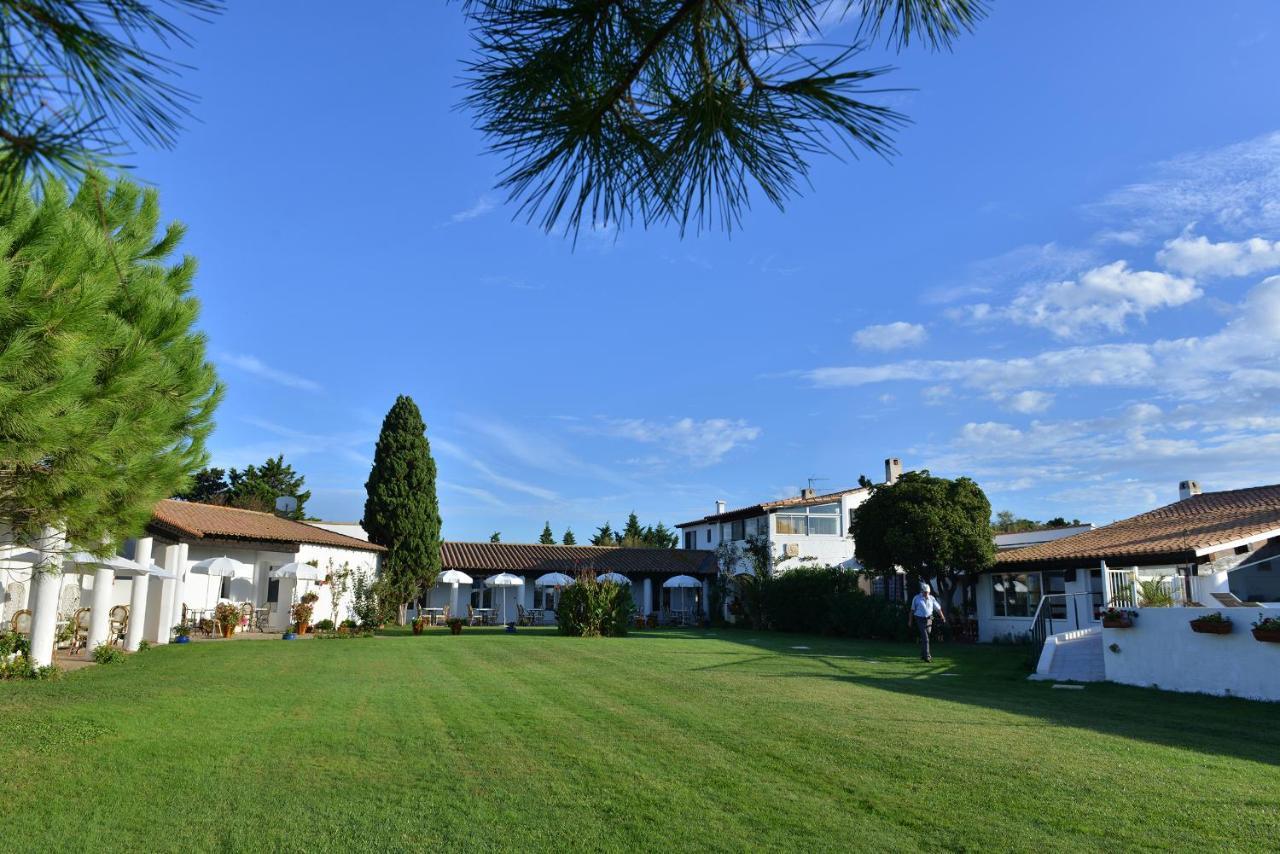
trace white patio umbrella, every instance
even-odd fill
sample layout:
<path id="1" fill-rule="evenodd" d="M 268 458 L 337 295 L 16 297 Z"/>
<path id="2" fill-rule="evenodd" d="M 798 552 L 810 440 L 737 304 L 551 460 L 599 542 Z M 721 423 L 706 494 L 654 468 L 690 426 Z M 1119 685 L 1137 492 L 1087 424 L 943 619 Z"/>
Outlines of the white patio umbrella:
<path id="1" fill-rule="evenodd" d="M 193 573 L 207 575 L 211 577 L 250 577 L 253 569 L 246 564 L 225 556 L 206 559 L 195 563 L 188 570 Z"/>
<path id="2" fill-rule="evenodd" d="M 319 568 L 304 563 L 290 562 L 271 570 L 268 574 L 271 579 L 293 578 L 297 580 L 314 581 L 323 581 L 327 573 Z"/>
<path id="3" fill-rule="evenodd" d="M 163 578 L 175 578 L 173 574 L 152 562 L 144 565 L 132 560 L 118 556 L 99 558 L 84 552 L 75 552 L 68 559 L 73 565 L 72 571 L 85 574 L 100 568 L 107 568 L 112 570 L 117 577 L 135 577 L 143 575 L 157 576 Z"/>
<path id="4" fill-rule="evenodd" d="M 458 611 L 458 589 L 460 584 L 473 584 L 472 577 L 458 570 L 451 569 L 440 573 L 437 579 L 439 583 L 447 583 L 451 587 L 449 615 L 456 618 Z"/>
<path id="5" fill-rule="evenodd" d="M 679 575 L 671 578 L 663 583 L 663 588 L 680 589 L 684 590 L 702 587 L 702 582 L 695 578 L 685 575 Z M 682 604 L 687 605 L 687 594 L 682 592 Z"/>
<path id="6" fill-rule="evenodd" d="M 536 587 L 561 587 L 568 586 L 574 583 L 574 579 L 566 574 L 558 572 L 552 572 L 543 575 L 537 578 L 534 583 Z"/>
<path id="7" fill-rule="evenodd" d="M 40 552 L 26 549 L 3 556 L 0 556 L 0 566 L 9 562 L 28 564 L 34 564 L 40 560 L 41 556 Z"/>
<path id="8" fill-rule="evenodd" d="M 631 585 L 631 580 L 624 575 L 616 572 L 609 572 L 598 576 L 597 581 L 604 583 L 612 583 L 620 585 Z"/>
<path id="9" fill-rule="evenodd" d="M 506 601 L 505 588 L 519 587 L 523 586 L 524 582 L 523 578 L 510 573 L 501 573 L 485 580 L 485 585 L 489 587 L 503 589 L 502 619 L 504 624 L 506 623 Z"/>

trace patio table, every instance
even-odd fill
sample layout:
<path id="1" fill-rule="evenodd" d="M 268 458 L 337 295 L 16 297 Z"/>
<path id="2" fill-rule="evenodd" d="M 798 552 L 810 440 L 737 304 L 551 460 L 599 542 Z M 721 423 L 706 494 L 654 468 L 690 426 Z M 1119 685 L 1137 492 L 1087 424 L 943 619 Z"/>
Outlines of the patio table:
<path id="1" fill-rule="evenodd" d="M 527 619 L 529 625 L 542 625 L 544 622 L 544 617 L 545 611 L 541 608 L 530 608 L 525 611 Z"/>
<path id="2" fill-rule="evenodd" d="M 429 607 L 421 609 L 421 613 L 426 616 L 428 624 L 433 625 L 439 625 L 443 624 L 444 612 L 444 607 Z"/>
<path id="3" fill-rule="evenodd" d="M 491 608 L 473 608 L 474 616 L 479 619 L 481 624 L 484 625 L 490 623 L 490 617 L 494 610 Z"/>

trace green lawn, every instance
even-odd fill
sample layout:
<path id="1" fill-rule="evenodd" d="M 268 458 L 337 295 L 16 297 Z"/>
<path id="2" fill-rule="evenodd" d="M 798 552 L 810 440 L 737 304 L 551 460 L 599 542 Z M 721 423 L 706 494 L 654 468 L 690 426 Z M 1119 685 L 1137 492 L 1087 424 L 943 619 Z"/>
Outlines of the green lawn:
<path id="1" fill-rule="evenodd" d="M 284 850 L 493 849 L 967 849 L 1030 850 L 1176 848 L 1275 850 L 1280 844 L 1280 706 L 1105 686 L 1068 691 L 1024 680 L 1021 649 L 943 646 L 931 666 L 917 661 L 910 646 L 734 631 L 640 633 L 624 639 L 571 639 L 546 631 L 469 630 L 462 635 L 391 636 L 352 641 L 222 642 L 155 648 L 120 665 L 86 669 L 55 683 L 0 683 L 0 850 Z"/>

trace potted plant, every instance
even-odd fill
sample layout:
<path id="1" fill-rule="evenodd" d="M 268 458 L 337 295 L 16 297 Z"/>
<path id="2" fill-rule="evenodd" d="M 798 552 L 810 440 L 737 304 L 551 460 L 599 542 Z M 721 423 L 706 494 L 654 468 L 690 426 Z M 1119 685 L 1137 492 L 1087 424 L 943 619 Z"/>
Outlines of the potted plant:
<path id="1" fill-rule="evenodd" d="M 1219 612 L 1202 616 L 1190 621 L 1190 625 L 1194 632 L 1223 635 L 1230 634 L 1233 628 L 1232 620 Z"/>
<path id="2" fill-rule="evenodd" d="M 1260 614 L 1259 620 L 1252 624 L 1252 633 L 1255 639 L 1261 642 L 1280 643 L 1280 616 L 1269 616 L 1265 614 Z"/>
<path id="3" fill-rule="evenodd" d="M 1117 628 L 1124 629 L 1131 628 L 1133 624 L 1132 620 L 1134 615 L 1132 612 L 1122 610 L 1112 606 L 1103 611 L 1101 615 L 1102 624 L 1104 628 Z"/>
<path id="4" fill-rule="evenodd" d="M 459 617 L 452 617 L 446 622 L 452 635 L 461 635 L 464 624 L 464 620 Z"/>
<path id="5" fill-rule="evenodd" d="M 290 629 L 286 629 L 282 634 L 282 639 L 287 641 L 291 640 L 295 640 L 297 638 L 297 634 Z"/>
<path id="6" fill-rule="evenodd" d="M 230 602 L 221 602 L 216 606 L 214 615 L 215 623 L 219 628 L 223 638 L 230 638 L 240 623 L 242 617 L 240 607 Z"/>
<path id="7" fill-rule="evenodd" d="M 182 644 L 186 644 L 191 642 L 191 635 L 192 629 L 189 623 L 183 622 L 173 627 L 172 631 L 175 639 L 175 643 Z"/>
<path id="8" fill-rule="evenodd" d="M 308 629 L 313 610 L 313 601 L 300 601 L 294 605 L 291 611 L 291 615 L 293 620 L 296 625 L 296 630 L 299 635 L 306 634 Z M 304 595 L 303 600 L 307 599 Z"/>
<path id="9" fill-rule="evenodd" d="M 413 634 L 417 636 L 422 634 L 427 624 L 426 618 L 422 616 L 418 616 L 412 621 L 411 626 Z"/>

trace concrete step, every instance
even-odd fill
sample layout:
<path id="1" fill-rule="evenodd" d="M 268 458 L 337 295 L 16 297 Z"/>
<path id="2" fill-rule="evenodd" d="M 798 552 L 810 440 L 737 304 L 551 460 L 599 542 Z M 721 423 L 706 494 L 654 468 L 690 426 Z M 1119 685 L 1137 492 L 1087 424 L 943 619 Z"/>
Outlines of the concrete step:
<path id="1" fill-rule="evenodd" d="M 1047 673 L 1037 673 L 1030 678 L 1036 679 L 1063 682 L 1096 682 L 1105 680 L 1104 653 L 1101 634 L 1093 634 L 1057 643 Z"/>

